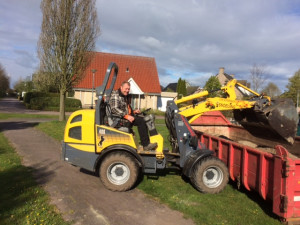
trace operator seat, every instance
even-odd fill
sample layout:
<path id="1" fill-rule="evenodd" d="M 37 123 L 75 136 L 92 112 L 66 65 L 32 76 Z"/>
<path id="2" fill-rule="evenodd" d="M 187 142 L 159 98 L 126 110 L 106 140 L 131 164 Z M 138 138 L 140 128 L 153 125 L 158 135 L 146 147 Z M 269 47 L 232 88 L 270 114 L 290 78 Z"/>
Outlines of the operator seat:
<path id="1" fill-rule="evenodd" d="M 111 108 L 108 102 L 106 102 L 106 109 L 105 124 L 106 124 L 111 127 L 115 128 L 121 131 L 129 133 L 133 133 L 132 127 L 130 123 L 126 124 L 121 124 L 121 117 L 117 116 L 113 116 L 111 112 Z"/>

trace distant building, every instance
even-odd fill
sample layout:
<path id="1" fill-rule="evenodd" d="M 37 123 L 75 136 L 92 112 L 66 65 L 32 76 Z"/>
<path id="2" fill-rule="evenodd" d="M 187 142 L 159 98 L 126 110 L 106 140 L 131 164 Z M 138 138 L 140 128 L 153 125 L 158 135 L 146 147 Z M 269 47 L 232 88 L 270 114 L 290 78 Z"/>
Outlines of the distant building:
<path id="1" fill-rule="evenodd" d="M 161 90 L 165 92 L 171 92 L 169 91 L 176 92 L 177 92 L 177 87 L 178 83 L 177 82 L 175 83 L 169 83 L 166 87 Z M 190 87 L 191 86 L 187 81 L 186 84 L 186 88 Z"/>
<path id="2" fill-rule="evenodd" d="M 177 83 L 170 83 L 162 90 L 165 92 L 171 92 L 169 91 L 176 92 L 177 90 Z"/>
<path id="3" fill-rule="evenodd" d="M 173 99 L 177 98 L 177 92 L 161 92 L 161 96 L 158 97 L 157 105 L 157 109 L 161 111 L 166 111 L 167 101 L 171 100 L 175 100 Z"/>
<path id="4" fill-rule="evenodd" d="M 222 86 L 226 85 L 226 83 L 230 80 L 235 79 L 234 75 L 233 74 L 229 75 L 230 74 L 225 73 L 225 69 L 226 68 L 223 67 L 219 68 L 219 73 L 215 76 L 217 77 L 219 81 Z M 237 99 L 242 99 L 245 95 L 249 95 L 251 93 L 245 89 L 241 87 L 237 87 L 235 88 L 236 92 Z M 250 88 L 251 84 L 246 80 L 237 80 L 238 83 L 240 83 L 248 88 Z"/>

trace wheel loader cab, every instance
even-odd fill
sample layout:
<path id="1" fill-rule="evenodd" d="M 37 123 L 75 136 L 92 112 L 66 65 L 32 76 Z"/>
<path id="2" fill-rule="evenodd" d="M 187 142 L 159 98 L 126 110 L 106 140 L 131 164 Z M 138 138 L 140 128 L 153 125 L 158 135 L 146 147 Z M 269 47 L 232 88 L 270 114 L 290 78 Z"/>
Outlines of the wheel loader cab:
<path id="1" fill-rule="evenodd" d="M 94 132 L 95 126 L 95 110 L 89 109 L 85 109 L 87 110 L 79 110 L 71 114 L 66 124 L 66 126 L 64 134 L 64 142 L 69 143 L 71 144 L 84 151 L 94 152 L 95 150 L 92 145 L 94 145 L 95 141 L 95 136 Z M 81 147 L 78 146 L 80 145 Z"/>
<path id="2" fill-rule="evenodd" d="M 100 121 L 101 124 L 115 128 L 120 131 L 133 134 L 132 126 L 128 121 L 128 124 L 124 124 L 120 123 L 121 119 L 120 117 L 113 116 L 111 111 L 111 107 L 108 102 L 103 102 L 103 104 L 100 114 L 102 114 Z"/>
<path id="3" fill-rule="evenodd" d="M 97 100 L 95 116 L 96 116 L 95 124 L 96 128 L 95 130 L 96 134 L 95 136 L 96 140 L 96 152 L 99 153 L 108 147 L 114 145 L 126 145 L 136 149 L 136 145 L 132 133 L 128 132 L 131 130 L 125 128 L 121 126 L 116 126 L 112 120 L 112 116 L 110 112 L 110 107 L 108 103 L 108 99 L 101 98 Z"/>

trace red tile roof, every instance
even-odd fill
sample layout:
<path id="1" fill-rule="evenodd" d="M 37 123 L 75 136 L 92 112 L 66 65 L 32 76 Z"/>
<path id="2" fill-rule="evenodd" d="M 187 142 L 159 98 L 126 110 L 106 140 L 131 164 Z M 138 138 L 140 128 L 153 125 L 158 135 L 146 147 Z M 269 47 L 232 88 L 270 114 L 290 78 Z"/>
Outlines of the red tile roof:
<path id="1" fill-rule="evenodd" d="M 114 62 L 118 65 L 119 69 L 117 80 L 115 84 L 115 89 L 118 89 L 123 81 L 127 80 L 132 77 L 139 86 L 144 93 L 161 93 L 161 91 L 157 69 L 155 59 L 151 57 L 146 57 L 125 55 L 108 53 L 96 52 L 95 56 L 91 62 L 90 66 L 86 70 L 84 79 L 74 88 L 88 89 L 92 89 L 92 74 L 91 70 L 96 68 L 95 78 L 95 82 L 94 87 L 98 87 L 102 84 L 107 68 L 110 62 Z M 109 88 L 110 83 L 108 83 Z"/>

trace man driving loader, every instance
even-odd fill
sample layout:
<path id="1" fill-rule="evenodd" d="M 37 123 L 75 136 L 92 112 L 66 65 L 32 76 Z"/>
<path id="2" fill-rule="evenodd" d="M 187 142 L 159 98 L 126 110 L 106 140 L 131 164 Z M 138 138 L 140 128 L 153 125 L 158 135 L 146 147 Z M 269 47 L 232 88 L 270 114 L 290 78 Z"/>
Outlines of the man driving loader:
<path id="1" fill-rule="evenodd" d="M 118 120 L 118 124 L 123 124 L 123 126 L 130 126 L 134 125 L 138 127 L 138 131 L 140 136 L 141 144 L 145 151 L 153 150 L 157 147 L 157 143 L 150 143 L 147 126 L 143 118 L 136 115 L 141 113 L 140 110 L 132 110 L 130 103 L 130 97 L 131 97 L 129 93 L 130 89 L 130 83 L 124 80 L 118 90 L 113 91 L 109 100 L 109 104 L 111 109 L 111 115 L 113 120 Z"/>

